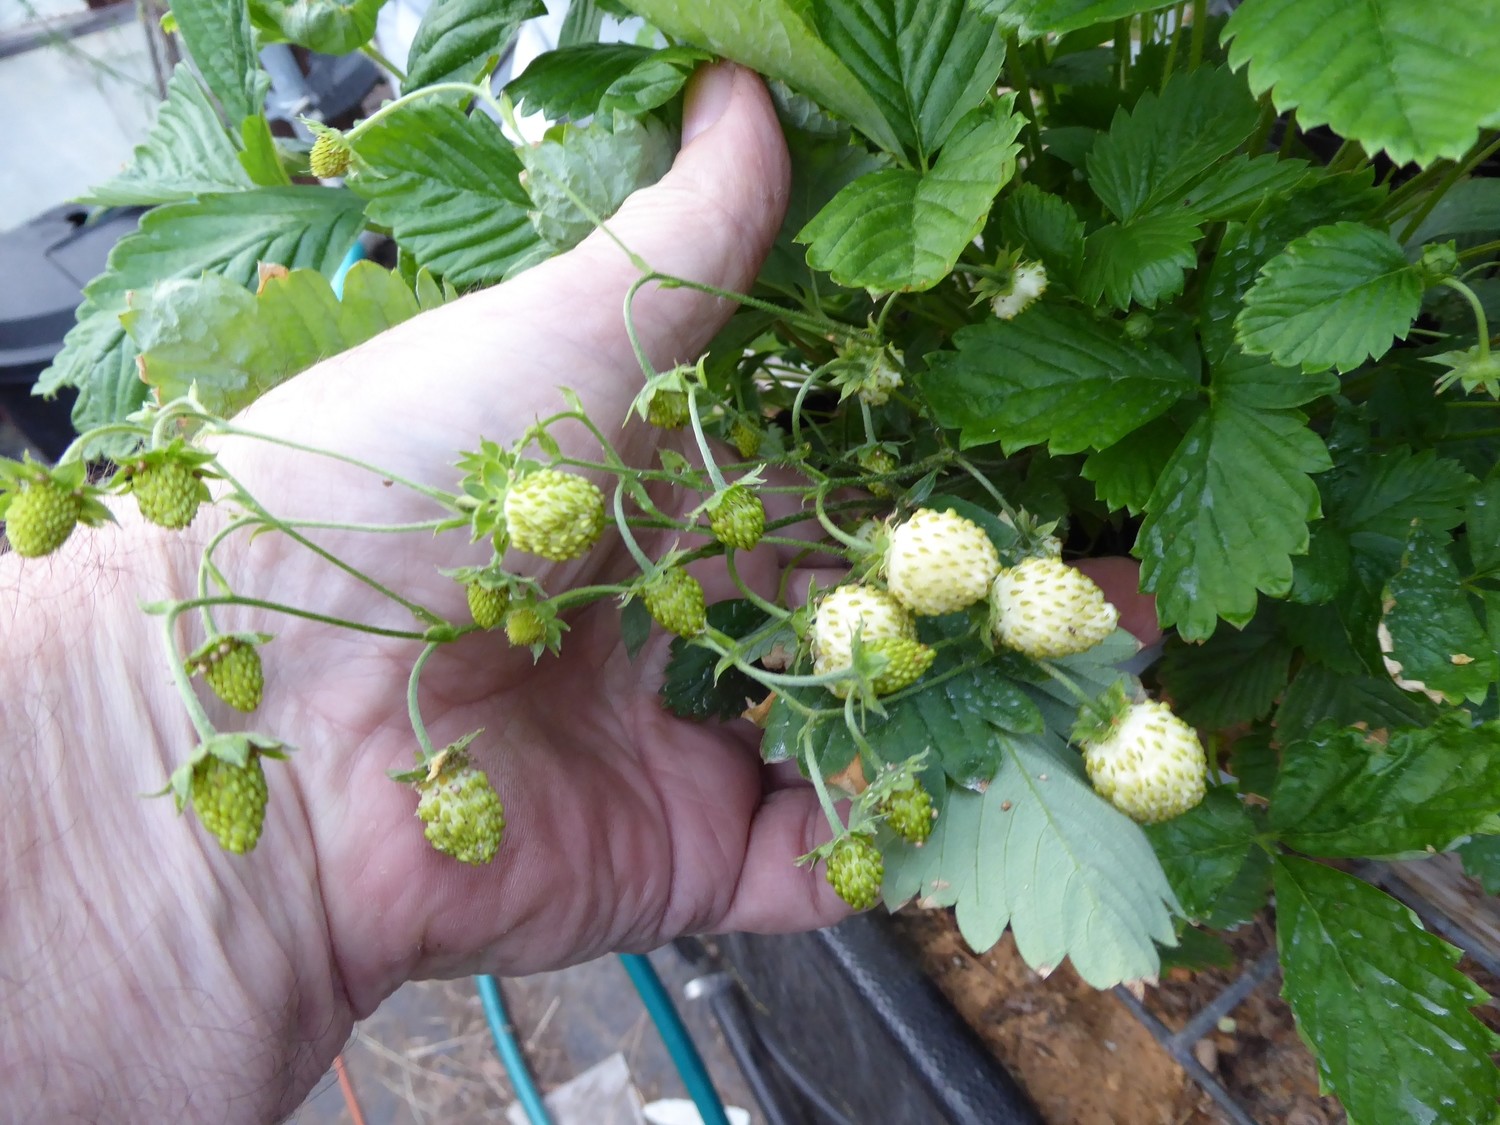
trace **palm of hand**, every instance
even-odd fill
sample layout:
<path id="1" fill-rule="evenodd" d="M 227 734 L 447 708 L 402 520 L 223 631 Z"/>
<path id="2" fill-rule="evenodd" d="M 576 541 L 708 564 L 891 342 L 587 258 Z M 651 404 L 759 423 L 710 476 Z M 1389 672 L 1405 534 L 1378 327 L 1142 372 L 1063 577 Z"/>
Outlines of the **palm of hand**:
<path id="1" fill-rule="evenodd" d="M 766 792 L 751 732 L 683 724 L 662 711 L 655 697 L 668 639 L 657 634 L 633 663 L 620 644 L 617 607 L 605 601 L 570 618 L 563 659 L 533 660 L 492 635 L 473 636 L 436 654 L 422 680 L 422 704 L 437 745 L 484 727 L 474 752 L 507 801 L 507 839 L 493 869 L 468 869 L 428 849 L 412 814 L 416 797 L 385 774 L 411 765 L 415 745 L 406 714 L 406 676 L 420 646 L 298 622 L 255 622 L 279 635 L 268 653 L 267 703 L 253 722 L 305 748 L 287 771 L 308 818 L 328 920 L 346 987 L 358 1009 L 373 1003 L 408 976 L 458 974 L 482 966 L 527 972 L 707 928 L 804 928 L 834 920 L 846 910 L 814 874 L 791 864 L 829 831 L 810 791 L 796 786 Z M 484 437 L 508 443 L 534 418 L 560 409 L 559 385 L 575 390 L 607 433 L 624 418 L 641 379 L 619 312 L 637 271 L 615 245 L 598 234 L 583 246 L 508 283 L 425 315 L 295 380 L 263 400 L 245 417 L 248 426 L 380 464 L 408 478 L 451 490 L 457 452 Z M 610 226 L 657 268 L 734 289 L 748 285 L 779 223 L 786 176 L 785 154 L 762 87 L 740 74 L 726 116 L 685 151 L 668 180 L 631 200 Z M 236 476 L 279 515 L 327 519 L 375 523 L 431 518 L 429 502 L 357 471 L 250 442 L 222 454 Z M 411 628 L 407 612 L 378 598 L 293 545 L 269 537 L 244 546 L 237 570 L 282 602 L 398 628 Z M 332 534 L 320 541 L 372 577 L 452 620 L 464 620 L 463 591 L 438 569 L 483 560 L 482 547 L 455 551 L 453 534 L 426 541 Z M 636 321 L 653 362 L 664 365 L 698 354 L 732 307 L 699 294 L 647 290 L 635 302 Z M 632 565 L 620 549 L 599 549 L 583 560 L 536 571 L 547 589 L 619 579 Z M 654 436 L 637 426 L 620 437 L 621 452 L 632 464 L 649 464 Z M 746 561 L 751 581 L 776 569 L 770 555 Z"/>

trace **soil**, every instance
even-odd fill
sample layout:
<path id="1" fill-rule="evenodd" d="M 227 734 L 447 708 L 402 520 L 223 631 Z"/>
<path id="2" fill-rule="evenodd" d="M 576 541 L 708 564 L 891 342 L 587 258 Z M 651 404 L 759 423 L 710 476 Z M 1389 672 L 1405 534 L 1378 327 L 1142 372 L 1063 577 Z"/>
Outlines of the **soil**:
<path id="1" fill-rule="evenodd" d="M 950 912 L 907 909 L 894 919 L 920 964 L 1027 1091 L 1049 1125 L 1219 1125 L 1229 1119 L 1114 993 L 1094 990 L 1065 965 L 1044 980 L 1023 963 L 1010 936 L 986 954 L 976 956 L 961 939 Z M 1279 972 L 1254 991 L 1194 1048 L 1196 1057 L 1225 1086 L 1249 1116 L 1262 1125 L 1342 1125 L 1347 1118 L 1335 1099 L 1320 1096 L 1314 1060 L 1297 1035 L 1289 1008 L 1279 997 Z M 1227 937 L 1238 964 L 1232 970 L 1173 971 L 1158 986 L 1146 989 L 1145 1005 L 1169 1030 L 1178 1030 L 1275 944 L 1271 925 L 1262 918 Z"/>

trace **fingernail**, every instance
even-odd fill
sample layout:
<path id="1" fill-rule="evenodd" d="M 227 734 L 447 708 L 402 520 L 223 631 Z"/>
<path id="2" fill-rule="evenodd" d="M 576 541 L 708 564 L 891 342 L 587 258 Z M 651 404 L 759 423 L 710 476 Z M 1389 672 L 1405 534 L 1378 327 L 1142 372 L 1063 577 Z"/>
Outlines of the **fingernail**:
<path id="1" fill-rule="evenodd" d="M 686 94 L 683 124 L 683 145 L 687 144 L 713 126 L 723 115 L 731 99 L 737 68 L 732 62 L 721 61 L 699 69 L 692 79 Z"/>

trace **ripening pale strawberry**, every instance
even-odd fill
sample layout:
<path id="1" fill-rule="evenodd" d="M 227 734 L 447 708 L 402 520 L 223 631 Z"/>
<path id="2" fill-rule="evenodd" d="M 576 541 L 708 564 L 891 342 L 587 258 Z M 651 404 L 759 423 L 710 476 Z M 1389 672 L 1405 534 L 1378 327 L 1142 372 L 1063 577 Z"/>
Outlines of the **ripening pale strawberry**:
<path id="1" fill-rule="evenodd" d="M 237 854 L 247 853 L 254 848 L 262 832 L 268 799 L 268 788 L 259 753 L 252 749 L 243 767 L 212 755 L 206 756 L 193 767 L 190 786 L 192 805 L 200 821 L 226 851 Z"/>
<path id="2" fill-rule="evenodd" d="M 888 593 L 873 587 L 851 584 L 838 587 L 826 594 L 818 604 L 811 624 L 811 637 L 815 673 L 821 675 L 846 670 L 853 664 L 853 638 L 858 634 L 866 646 L 885 640 L 904 639 L 916 641 L 916 624 L 905 608 Z M 829 689 L 847 694 L 848 685 L 834 684 Z"/>
<path id="3" fill-rule="evenodd" d="M 700 583 L 680 567 L 675 566 L 659 573 L 647 584 L 642 596 L 646 606 L 653 619 L 665 629 L 680 636 L 691 637 L 701 633 L 706 626 L 705 594 Z"/>
<path id="4" fill-rule="evenodd" d="M 466 754 L 458 752 L 445 757 L 434 775 L 416 783 L 420 795 L 416 814 L 425 824 L 424 835 L 436 850 L 470 865 L 482 865 L 490 862 L 498 850 L 506 826 L 503 804 L 484 771 L 470 764 Z"/>
<path id="5" fill-rule="evenodd" d="M 734 484 L 716 496 L 708 507 L 709 524 L 715 538 L 722 544 L 741 550 L 750 550 L 756 546 L 764 532 L 765 514 L 763 503 L 757 495 L 743 484 Z"/>
<path id="6" fill-rule="evenodd" d="M 1182 814 L 1197 805 L 1206 794 L 1207 757 L 1195 731 L 1160 701 L 1130 703 L 1101 736 L 1083 743 L 1084 763 L 1094 789 L 1132 819 L 1145 824 L 1157 823 Z"/>
<path id="7" fill-rule="evenodd" d="M 1118 609 L 1107 601 L 1101 588 L 1084 573 L 1054 557 L 1035 557 L 1000 571 L 991 588 L 991 628 L 998 643 L 1037 659 L 1056 659 L 1091 649 L 1113 633 L 1118 623 Z"/>
<path id="8" fill-rule="evenodd" d="M 884 565 L 888 589 L 910 611 L 919 615 L 940 615 L 959 611 L 985 598 L 1000 567 L 998 552 L 985 530 L 952 510 L 919 509 L 908 520 L 891 530 Z"/>
<path id="9" fill-rule="evenodd" d="M 604 497 L 598 487 L 580 475 L 553 469 L 544 469 L 527 475 L 507 490 L 503 507 L 511 542 L 518 549 L 554 561 L 564 561 L 582 556 L 598 541 L 605 525 Z"/>
<path id="10" fill-rule="evenodd" d="M 826 878 L 837 894 L 855 910 L 866 910 L 878 903 L 884 874 L 883 858 L 872 836 L 863 832 L 848 832 L 836 840 L 826 860 Z"/>

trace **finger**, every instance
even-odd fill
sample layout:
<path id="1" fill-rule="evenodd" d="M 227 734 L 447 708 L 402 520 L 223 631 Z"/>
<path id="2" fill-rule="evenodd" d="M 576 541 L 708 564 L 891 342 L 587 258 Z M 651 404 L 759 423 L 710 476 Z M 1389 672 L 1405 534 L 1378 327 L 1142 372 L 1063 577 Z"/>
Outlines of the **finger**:
<path id="1" fill-rule="evenodd" d="M 771 933 L 798 932 L 830 925 L 849 915 L 851 909 L 835 894 L 822 872 L 822 866 L 796 867 L 795 860 L 831 838 L 831 829 L 811 788 L 785 788 L 769 792 L 753 819 L 741 873 L 727 911 L 714 928 L 719 931 Z"/>
<path id="2" fill-rule="evenodd" d="M 1106 597 L 1120 611 L 1120 625 L 1135 636 L 1143 646 L 1154 644 L 1162 636 L 1153 596 L 1139 592 L 1139 564 L 1133 559 L 1113 556 L 1078 560 L 1074 565 L 1098 584 L 1104 592 Z"/>

